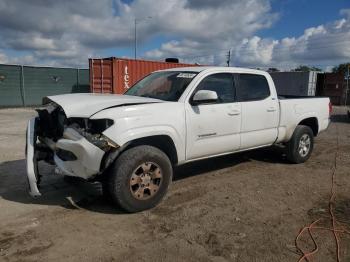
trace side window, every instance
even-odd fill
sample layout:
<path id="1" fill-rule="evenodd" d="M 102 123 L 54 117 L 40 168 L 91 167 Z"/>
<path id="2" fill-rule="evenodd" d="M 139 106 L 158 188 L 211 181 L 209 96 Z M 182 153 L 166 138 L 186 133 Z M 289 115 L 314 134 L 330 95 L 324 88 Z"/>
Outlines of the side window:
<path id="1" fill-rule="evenodd" d="M 245 74 L 240 74 L 239 77 L 239 87 L 237 87 L 237 95 L 238 101 L 245 101 L 262 100 L 270 96 L 270 91 L 269 86 L 267 80 L 263 75 Z"/>
<path id="2" fill-rule="evenodd" d="M 208 76 L 201 81 L 197 87 L 195 92 L 199 91 L 200 90 L 207 90 L 214 91 L 217 93 L 218 97 L 218 103 L 231 103 L 235 101 L 234 77 L 233 74 L 227 73 L 216 73 L 218 74 L 213 74 Z"/>

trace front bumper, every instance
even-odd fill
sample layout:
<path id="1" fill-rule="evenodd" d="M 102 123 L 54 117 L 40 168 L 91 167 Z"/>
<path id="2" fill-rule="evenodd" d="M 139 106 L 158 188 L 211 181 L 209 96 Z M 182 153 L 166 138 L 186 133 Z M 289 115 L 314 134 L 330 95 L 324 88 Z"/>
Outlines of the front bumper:
<path id="1" fill-rule="evenodd" d="M 72 128 L 67 128 L 63 134 L 63 138 L 59 139 L 55 145 L 56 149 L 62 149 L 71 152 L 76 156 L 76 160 L 69 161 L 65 161 L 59 157 L 55 152 L 54 157 L 54 161 L 58 168 L 61 173 L 65 175 L 81 177 L 81 178 L 88 179 L 100 172 L 100 168 L 101 162 L 105 152 L 96 146 L 91 143 L 85 138 Z"/>
<path id="2" fill-rule="evenodd" d="M 64 175 L 80 177 L 86 179 L 91 178 L 100 172 L 101 164 L 105 152 L 91 143 L 84 137 L 72 128 L 66 128 L 63 133 L 63 137 L 55 142 L 51 140 L 47 140 L 46 146 L 53 152 L 53 160 L 57 167 L 56 172 Z M 40 152 L 40 148 L 37 143 L 38 139 L 38 135 L 36 134 L 37 126 L 36 126 L 40 120 L 37 118 L 33 118 L 28 121 L 27 133 L 26 136 L 27 141 L 26 148 L 26 168 L 29 187 L 29 194 L 34 197 L 40 196 L 41 194 L 38 188 L 40 175 L 38 171 L 38 162 L 43 158 L 39 158 Z M 58 150 L 64 150 L 74 154 L 75 158 L 76 159 L 67 161 L 68 160 L 61 159 L 57 153 Z"/>
<path id="3" fill-rule="evenodd" d="M 27 177 L 29 185 L 29 194 L 34 197 L 40 196 L 41 195 L 38 189 L 38 182 L 39 176 L 38 171 L 37 160 L 35 152 L 35 147 L 37 139 L 37 137 L 35 133 L 35 128 L 36 118 L 31 118 L 28 122 L 26 137 L 26 165 Z"/>

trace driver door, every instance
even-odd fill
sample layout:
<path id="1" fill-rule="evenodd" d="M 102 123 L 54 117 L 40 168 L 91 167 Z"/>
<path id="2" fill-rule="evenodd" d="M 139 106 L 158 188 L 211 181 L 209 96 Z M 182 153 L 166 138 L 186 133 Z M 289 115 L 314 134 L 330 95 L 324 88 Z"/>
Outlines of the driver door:
<path id="1" fill-rule="evenodd" d="M 186 119 L 187 139 L 186 156 L 188 160 L 226 153 L 240 149 L 241 108 L 241 104 L 235 101 L 235 78 L 233 73 L 217 73 L 206 76 L 198 85 L 192 95 L 193 96 L 198 90 L 211 90 L 217 93 L 218 99 L 216 102 L 196 105 L 191 104 L 191 100 L 185 105 L 186 109 Z"/>

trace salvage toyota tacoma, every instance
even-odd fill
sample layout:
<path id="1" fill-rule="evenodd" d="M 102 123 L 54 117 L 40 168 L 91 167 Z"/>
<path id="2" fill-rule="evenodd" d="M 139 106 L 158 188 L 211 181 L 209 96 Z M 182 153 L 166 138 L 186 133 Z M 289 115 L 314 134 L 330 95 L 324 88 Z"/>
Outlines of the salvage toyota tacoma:
<path id="1" fill-rule="evenodd" d="M 123 95 L 103 94 L 72 94 L 52 96 L 43 99 L 45 107 L 37 110 L 38 116 L 28 121 L 26 146 L 27 172 L 31 196 L 40 196 L 39 185 L 41 175 L 38 171 L 38 161 L 45 161 L 56 166 L 56 173 L 74 177 L 79 177 L 89 181 L 100 181 L 105 195 L 111 198 L 113 202 L 129 212 L 136 212 L 151 208 L 157 205 L 165 195 L 172 180 L 174 166 L 201 159 L 275 145 L 284 146 L 287 158 L 291 163 L 303 163 L 310 157 L 314 144 L 314 137 L 328 127 L 332 107 L 328 98 L 308 97 L 278 97 L 272 78 L 267 72 L 249 69 L 229 67 L 190 67 L 157 71 L 140 80 Z"/>

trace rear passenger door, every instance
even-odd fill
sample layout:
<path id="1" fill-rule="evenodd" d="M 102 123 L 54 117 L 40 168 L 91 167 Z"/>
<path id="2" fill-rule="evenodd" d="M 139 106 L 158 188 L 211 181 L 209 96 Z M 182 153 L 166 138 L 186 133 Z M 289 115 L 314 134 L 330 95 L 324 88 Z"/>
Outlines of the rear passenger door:
<path id="1" fill-rule="evenodd" d="M 253 148 L 254 147 L 273 144 L 276 139 L 278 133 L 279 113 L 279 107 L 277 98 L 272 94 L 267 80 L 264 75 L 254 74 L 238 74 L 237 99 L 241 104 L 242 119 L 241 128 L 241 149 Z"/>

